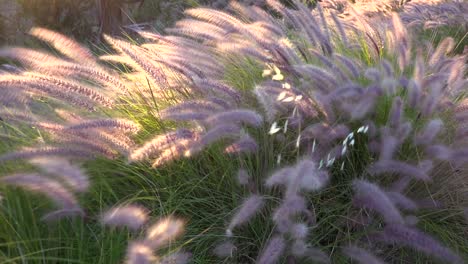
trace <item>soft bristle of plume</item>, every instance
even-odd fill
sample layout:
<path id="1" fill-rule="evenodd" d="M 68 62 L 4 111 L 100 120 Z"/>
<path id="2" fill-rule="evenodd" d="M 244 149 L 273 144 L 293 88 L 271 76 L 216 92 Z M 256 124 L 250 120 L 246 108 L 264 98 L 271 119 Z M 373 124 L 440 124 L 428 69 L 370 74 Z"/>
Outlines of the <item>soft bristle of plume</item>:
<path id="1" fill-rule="evenodd" d="M 111 209 L 105 212 L 101 217 L 101 222 L 105 225 L 121 227 L 127 227 L 134 231 L 141 227 L 148 219 L 148 213 L 146 209 L 140 206 L 134 205 L 126 205 L 122 206 L 118 206 Z"/>
<path id="2" fill-rule="evenodd" d="M 286 247 L 286 244 L 284 238 L 280 236 L 276 236 L 272 238 L 268 241 L 268 242 L 258 258 L 256 263 L 261 264 L 271 264 L 278 263 L 280 258 L 283 254 Z"/>
<path id="3" fill-rule="evenodd" d="M 87 49 L 83 47 L 75 41 L 70 38 L 65 36 L 61 34 L 47 29 L 38 27 L 33 27 L 28 33 L 33 36 L 49 43 L 56 49 L 64 55 L 78 62 L 83 62 L 95 65 L 95 59 L 91 52 Z"/>

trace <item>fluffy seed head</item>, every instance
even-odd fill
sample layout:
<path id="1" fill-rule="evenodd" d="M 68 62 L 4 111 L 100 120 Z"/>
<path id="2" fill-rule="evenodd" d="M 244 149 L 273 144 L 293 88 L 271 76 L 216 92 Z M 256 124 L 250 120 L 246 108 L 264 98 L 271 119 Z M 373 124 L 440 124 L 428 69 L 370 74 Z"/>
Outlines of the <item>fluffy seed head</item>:
<path id="1" fill-rule="evenodd" d="M 136 230 L 140 228 L 148 219 L 148 213 L 146 209 L 140 206 L 134 205 L 125 205 L 123 206 L 118 206 L 111 209 L 104 213 L 101 217 L 101 222 L 105 225 L 123 227 L 127 227 L 132 230 Z"/>
<path id="2" fill-rule="evenodd" d="M 284 238 L 280 236 L 275 236 L 269 240 L 259 257 L 256 263 L 261 264 L 271 264 L 278 263 L 280 257 L 282 256 L 286 246 Z"/>
<path id="3" fill-rule="evenodd" d="M 374 210 L 383 216 L 386 223 L 398 223 L 403 224 L 404 220 L 399 211 L 385 193 L 376 185 L 372 183 L 362 180 L 355 180 L 353 183 L 353 188 L 356 194 L 354 198 L 354 203 L 357 205 L 368 208 Z"/>
<path id="4" fill-rule="evenodd" d="M 147 230 L 147 234 L 145 240 L 153 248 L 158 248 L 165 243 L 169 242 L 183 233 L 184 229 L 184 221 L 180 220 L 173 217 L 166 217 L 161 219 L 154 224 Z"/>
<path id="5" fill-rule="evenodd" d="M 264 203 L 263 197 L 258 195 L 251 195 L 250 197 L 245 200 L 242 204 L 240 208 L 232 218 L 230 223 L 228 226 L 228 230 L 232 230 L 234 228 L 246 222 L 254 216 L 263 207 Z"/>
<path id="6" fill-rule="evenodd" d="M 356 261 L 361 264 L 383 264 L 384 262 L 366 250 L 359 248 L 355 246 L 349 246 L 345 248 L 344 247 L 343 251 L 348 257 Z"/>

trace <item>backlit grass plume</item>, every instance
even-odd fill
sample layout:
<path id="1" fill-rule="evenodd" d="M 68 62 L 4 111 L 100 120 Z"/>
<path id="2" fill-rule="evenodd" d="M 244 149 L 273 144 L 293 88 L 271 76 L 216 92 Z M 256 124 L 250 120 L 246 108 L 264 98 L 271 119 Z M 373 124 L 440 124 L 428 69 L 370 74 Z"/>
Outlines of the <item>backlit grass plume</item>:
<path id="1" fill-rule="evenodd" d="M 89 186 L 89 181 L 88 176 L 81 171 L 81 169 L 73 165 L 68 161 L 64 159 L 52 159 L 43 158 L 39 159 L 32 159 L 32 163 L 40 167 L 41 173 L 20 173 L 4 176 L 0 180 L 3 184 L 18 187 L 34 193 L 38 193 L 47 197 L 52 200 L 57 208 L 43 216 L 41 220 L 52 221 L 65 217 L 80 216 L 85 216 L 85 212 L 80 206 L 75 194 L 87 191 Z"/>
<path id="2" fill-rule="evenodd" d="M 190 254 L 182 252 L 173 253 L 164 257 L 159 257 L 153 253 L 170 243 L 183 233 L 184 225 L 184 221 L 170 216 L 160 219 L 151 225 L 145 228 L 146 236 L 139 240 L 130 242 L 127 250 L 126 263 L 131 264 L 154 263 L 155 261 L 158 263 L 188 263 L 190 258 Z M 147 210 L 141 206 L 133 205 L 123 205 L 111 209 L 103 214 L 101 220 L 104 225 L 127 227 L 135 231 L 142 227 L 149 219 Z"/>

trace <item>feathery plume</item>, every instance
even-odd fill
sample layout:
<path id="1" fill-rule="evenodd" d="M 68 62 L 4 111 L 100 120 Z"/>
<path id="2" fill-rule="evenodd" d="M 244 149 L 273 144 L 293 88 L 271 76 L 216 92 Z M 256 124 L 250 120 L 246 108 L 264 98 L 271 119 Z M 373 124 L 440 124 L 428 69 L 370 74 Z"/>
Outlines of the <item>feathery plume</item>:
<path id="1" fill-rule="evenodd" d="M 131 150 L 134 146 L 135 144 L 133 140 L 124 134 L 111 133 L 103 131 L 100 131 L 96 129 L 95 131 L 90 131 L 85 134 L 89 134 L 89 137 L 100 141 L 103 145 L 107 145 L 113 150 L 115 150 L 125 155 L 128 155 Z"/>
<path id="2" fill-rule="evenodd" d="M 62 186 L 59 182 L 49 178 L 42 176 L 38 174 L 15 174 L 13 175 L 5 176 L 0 179 L 4 184 L 11 185 L 23 188 L 30 191 L 39 193 L 44 195 L 51 199 L 56 204 L 61 208 L 67 209 L 71 209 L 78 208 L 78 203 L 72 193 Z"/>
<path id="3" fill-rule="evenodd" d="M 29 32 L 29 34 L 37 38 L 49 43 L 56 49 L 64 55 L 78 62 L 83 62 L 91 64 L 96 65 L 95 59 L 91 52 L 87 49 L 83 47 L 75 41 L 63 35 L 53 31 L 43 28 L 37 27 L 33 27 Z"/>
<path id="4" fill-rule="evenodd" d="M 111 104 L 108 99 L 87 88 L 83 88 L 83 86 L 78 86 L 69 82 L 60 81 L 59 83 L 54 83 L 48 80 L 43 79 L 39 79 L 25 75 L 24 76 L 10 75 L 0 75 L 0 86 L 4 86 L 12 88 L 20 89 L 27 92 L 61 100 L 65 102 L 70 103 L 77 106 L 86 108 L 93 111 L 95 107 L 95 104 L 90 104 L 89 99 L 105 106 L 110 106 Z"/>
<path id="5" fill-rule="evenodd" d="M 238 125 L 226 124 L 222 124 L 217 126 L 216 126 L 207 131 L 200 139 L 200 143 L 204 146 L 207 146 L 212 143 L 223 138 L 234 138 L 239 137 L 241 130 L 241 129 Z"/>
<path id="6" fill-rule="evenodd" d="M 44 62 L 53 63 L 64 63 L 64 61 L 48 53 L 25 48 L 17 47 L 8 47 L 0 49 L 0 57 L 11 59 L 20 62 L 23 66 L 30 67 L 37 67 L 41 66 Z"/>
<path id="7" fill-rule="evenodd" d="M 189 101 L 178 104 L 174 106 L 169 107 L 160 112 L 161 116 L 166 116 L 164 115 L 172 113 L 189 112 L 201 112 L 214 113 L 223 110 L 218 103 L 212 102 L 214 101 L 202 100 L 197 100 L 193 101 Z"/>
<path id="8" fill-rule="evenodd" d="M 160 66 L 155 64 L 155 63 L 147 58 L 149 57 L 141 48 L 133 46 L 123 41 L 118 40 L 104 34 L 104 39 L 109 43 L 116 49 L 133 61 L 135 66 L 137 64 L 140 70 L 146 73 L 147 78 L 159 87 L 159 85 L 168 83 L 164 75 Z"/>
<path id="9" fill-rule="evenodd" d="M 210 112 L 165 112 L 160 114 L 161 119 L 165 120 L 184 121 L 199 121 L 207 119 L 211 114 Z"/>
<path id="10" fill-rule="evenodd" d="M 233 229 L 238 226 L 243 224 L 253 217 L 262 208 L 264 204 L 264 201 L 262 196 L 257 195 L 253 194 L 249 198 L 245 199 L 241 206 L 236 213 L 232 218 L 229 224 L 226 233 L 231 234 Z"/>
<path id="11" fill-rule="evenodd" d="M 286 247 L 286 245 L 283 237 L 279 236 L 275 236 L 270 239 L 263 250 L 256 262 L 256 263 L 261 264 L 271 264 L 278 263 L 279 260 L 282 255 Z"/>
<path id="12" fill-rule="evenodd" d="M 383 264 L 384 262 L 369 252 L 361 248 L 354 246 L 348 246 L 343 249 L 343 251 L 345 255 L 361 264 Z"/>
<path id="13" fill-rule="evenodd" d="M 373 110 L 376 103 L 376 96 L 370 93 L 370 92 L 371 91 L 367 92 L 366 96 L 364 96 L 355 104 L 350 106 L 351 117 L 353 120 L 357 120 L 365 118 L 366 115 Z"/>
<path id="14" fill-rule="evenodd" d="M 316 191 L 324 187 L 328 182 L 329 178 L 327 173 L 319 171 L 316 163 L 310 160 L 304 159 L 299 162 L 294 166 L 295 172 L 289 177 L 289 181 L 287 184 L 287 191 L 286 195 L 288 195 L 296 193 L 300 190 L 311 191 Z"/>
<path id="15" fill-rule="evenodd" d="M 138 242 L 131 242 L 131 243 L 128 247 L 126 257 L 126 263 L 129 264 L 149 264 L 153 263 L 156 258 L 153 254 L 153 251 L 151 247 L 144 242 L 136 241 Z"/>
<path id="16" fill-rule="evenodd" d="M 239 92 L 232 88 L 218 81 L 211 80 L 205 79 L 194 79 L 193 86 L 194 89 L 197 89 L 205 94 L 207 92 L 212 92 L 219 95 L 224 95 L 236 102 L 239 102 L 240 98 L 240 96 Z"/>
<path id="17" fill-rule="evenodd" d="M 410 50 L 408 36 L 407 32 L 399 16 L 395 13 L 393 13 L 392 16 L 393 33 L 395 38 L 395 51 L 398 55 L 398 62 L 401 70 L 403 71 L 409 62 L 410 56 Z"/>
<path id="18" fill-rule="evenodd" d="M 292 67 L 300 73 L 305 77 L 309 78 L 314 81 L 314 85 L 315 83 L 319 89 L 323 92 L 328 92 L 330 91 L 332 87 L 336 87 L 339 85 L 335 77 L 330 74 L 330 73 L 319 67 L 311 65 L 296 65 Z"/>
<path id="19" fill-rule="evenodd" d="M 157 136 L 151 140 L 147 142 L 141 147 L 133 151 L 129 157 L 130 161 L 137 161 L 141 160 L 146 159 L 162 151 L 166 148 L 177 143 L 180 140 L 193 138 L 195 134 L 191 131 L 187 129 L 180 129 L 173 132 L 169 132 L 165 134 Z"/>
<path id="20" fill-rule="evenodd" d="M 207 8 L 198 8 L 194 9 L 185 10 L 185 14 L 198 19 L 203 20 L 223 28 L 227 28 L 229 31 L 236 32 L 240 31 L 244 27 L 244 23 L 238 19 L 233 16 L 221 11 L 216 10 Z"/>
<path id="21" fill-rule="evenodd" d="M 135 231 L 141 227 L 148 219 L 148 213 L 146 209 L 140 206 L 136 205 L 124 205 L 122 206 L 117 206 L 109 210 L 102 214 L 101 219 L 102 224 L 112 226 L 123 227 L 127 227 L 132 230 Z"/>
<path id="22" fill-rule="evenodd" d="M 380 65 L 382 69 L 383 69 L 386 76 L 391 78 L 395 76 L 395 74 L 393 68 L 393 67 L 389 61 L 385 59 L 383 59 Z"/>
<path id="23" fill-rule="evenodd" d="M 329 40 L 323 33 L 319 26 L 318 22 L 307 7 L 301 2 L 297 0 L 294 0 L 294 5 L 300 10 L 296 15 L 302 23 L 304 31 L 309 33 L 310 39 L 315 39 L 319 42 L 324 54 L 329 55 L 333 53 L 333 49 Z M 291 16 L 287 17 L 291 19 Z"/>
<path id="24" fill-rule="evenodd" d="M 346 47 L 350 45 L 349 44 L 347 36 L 343 27 L 343 24 L 339 19 L 335 12 L 331 12 L 331 16 L 335 25 L 338 30 L 340 38 L 343 43 Z"/>
<path id="25" fill-rule="evenodd" d="M 107 145 L 99 141 L 90 139 L 90 138 L 71 135 L 63 134 L 59 135 L 52 135 L 54 140 L 65 148 L 74 149 L 80 149 L 91 152 L 95 156 L 103 156 L 110 159 L 116 158 L 116 151 Z"/>
<path id="26" fill-rule="evenodd" d="M 184 139 L 180 140 L 171 146 L 168 147 L 161 152 L 156 160 L 153 162 L 152 167 L 155 168 L 169 162 L 182 157 L 189 157 L 201 150 L 200 145 L 198 142 L 199 136 L 195 139 Z"/>
<path id="27" fill-rule="evenodd" d="M 147 230 L 147 234 L 145 240 L 153 249 L 157 249 L 165 243 L 169 242 L 183 233 L 184 229 L 184 221 L 177 219 L 173 217 L 166 217 L 161 219 L 154 224 Z"/>
<path id="28" fill-rule="evenodd" d="M 327 21 L 325 17 L 324 12 L 320 3 L 316 5 L 316 10 L 318 11 L 321 23 L 321 25 L 323 28 L 323 32 L 328 43 L 329 41 L 330 43 L 330 35 Z"/>
<path id="29" fill-rule="evenodd" d="M 103 105 L 104 106 L 109 107 L 113 105 L 112 100 L 102 95 L 94 90 L 93 88 L 87 87 L 81 84 L 69 81 L 64 80 L 60 78 L 53 77 L 43 74 L 36 73 L 32 73 L 28 72 L 29 73 L 25 73 L 26 77 L 30 77 L 32 83 L 40 81 L 47 85 L 71 92 L 76 93 L 90 99 Z M 25 82 L 25 77 L 21 77 Z"/>
<path id="30" fill-rule="evenodd" d="M 334 54 L 334 58 L 350 72 L 354 78 L 358 78 L 360 75 L 360 70 L 358 66 L 354 61 L 342 55 L 338 54 Z"/>
<path id="31" fill-rule="evenodd" d="M 235 124 L 242 123 L 250 125 L 257 127 L 261 126 L 263 122 L 263 119 L 261 115 L 254 111 L 246 109 L 236 109 L 234 110 L 230 110 L 215 114 L 207 118 L 206 122 L 212 126 L 220 124 L 233 123 Z"/>
<path id="32" fill-rule="evenodd" d="M 265 182 L 265 186 L 270 187 L 276 186 L 279 185 L 285 185 L 288 181 L 290 177 L 294 177 L 294 175 L 296 172 L 294 168 L 290 167 L 286 167 L 275 171 Z"/>
<path id="33" fill-rule="evenodd" d="M 298 213 L 306 211 L 306 203 L 305 198 L 297 194 L 290 194 L 284 198 L 280 206 L 276 208 L 276 209 L 273 215 L 273 221 L 275 222 L 276 226 L 275 226 L 278 231 L 284 233 L 289 232 L 291 225 L 295 224 L 293 222 L 294 218 Z"/>
<path id="34" fill-rule="evenodd" d="M 426 145 L 431 144 L 437 135 L 441 130 L 443 126 L 443 124 L 442 120 L 438 119 L 434 119 L 429 122 L 421 133 L 416 136 L 414 140 L 415 144 L 422 145 L 422 144 Z"/>
<path id="35" fill-rule="evenodd" d="M 37 122 L 38 118 L 36 116 L 24 111 L 12 109 L 6 109 L 4 110 L 0 110 L 0 116 L 2 120 L 0 120 L 1 121 L 9 121 L 7 122 L 16 121 L 25 122 L 29 123 L 33 123 Z"/>
<path id="36" fill-rule="evenodd" d="M 320 142 L 326 143 L 337 139 L 342 138 L 349 134 L 350 132 L 349 128 L 345 125 L 341 124 L 333 127 L 325 122 L 320 123 L 316 123 L 307 127 L 303 130 L 301 134 L 303 139 L 313 138 L 311 139 L 316 139 Z"/>
<path id="37" fill-rule="evenodd" d="M 72 165 L 69 160 L 58 158 L 53 159 L 49 158 L 36 158 L 31 160 L 31 163 L 40 167 L 44 171 L 55 176 L 60 179 L 64 180 L 67 186 L 71 187 L 74 191 L 82 192 L 86 191 L 89 187 L 89 180 L 87 175 L 77 166 Z"/>
<path id="38" fill-rule="evenodd" d="M 369 173 L 374 175 L 384 173 L 396 173 L 402 176 L 409 176 L 421 180 L 429 182 L 430 178 L 426 171 L 421 168 L 404 162 L 392 160 L 382 160 L 384 161 L 379 161 L 369 166 L 368 171 Z"/>
<path id="39" fill-rule="evenodd" d="M 67 76 L 74 75 L 91 80 L 109 87 L 114 91 L 121 92 L 128 92 L 128 87 L 116 77 L 103 70 L 97 69 L 96 68 L 78 64 L 68 63 L 64 62 L 56 63 L 47 62 L 49 63 L 44 64 L 39 67 L 35 67 L 40 71 L 46 73 L 55 73 Z"/>
<path id="40" fill-rule="evenodd" d="M 241 136 L 241 138 L 233 143 L 227 146 L 224 151 L 227 154 L 235 154 L 250 153 L 254 153 L 258 150 L 258 146 L 256 142 L 253 138 L 246 134 L 246 135 Z"/>
<path id="41" fill-rule="evenodd" d="M 456 92 L 459 92 L 458 88 L 459 89 L 464 89 L 461 87 L 466 87 L 466 79 L 464 78 L 464 74 L 466 71 L 466 59 L 466 55 L 465 57 L 457 58 L 455 62 L 453 63 L 452 64 L 449 70 L 449 74 L 447 80 L 448 86 L 453 87 L 452 90 Z"/>
<path id="42" fill-rule="evenodd" d="M 120 130 L 125 132 L 136 133 L 141 129 L 137 124 L 132 121 L 123 119 L 94 119 L 96 120 L 91 120 L 72 125 L 65 128 L 67 130 L 85 130 L 98 128 L 109 129 L 115 129 Z"/>
<path id="43" fill-rule="evenodd" d="M 92 152 L 76 148 L 62 147 L 42 147 L 44 148 L 30 149 L 25 149 L 25 150 L 8 153 L 0 156 L 0 163 L 11 160 L 26 159 L 30 159 L 38 157 L 52 156 L 59 157 L 67 157 L 86 158 L 90 158 L 94 156 Z"/>
<path id="44" fill-rule="evenodd" d="M 396 97 L 393 101 L 392 106 L 390 113 L 389 122 L 390 126 L 396 128 L 400 126 L 401 121 L 403 117 L 403 103 L 401 98 L 400 97 Z"/>
<path id="45" fill-rule="evenodd" d="M 25 105 L 30 101 L 30 97 L 22 93 L 19 93 L 17 88 L 16 90 L 15 87 L 1 87 L 0 90 L 1 91 L 0 96 L 0 103 L 4 106 L 14 108 L 12 107 L 16 107 L 19 105 Z"/>
<path id="46" fill-rule="evenodd" d="M 385 192 L 381 190 L 378 186 L 372 183 L 362 180 L 353 180 L 353 188 L 356 193 L 353 200 L 354 204 L 359 206 L 366 207 L 375 211 L 382 215 L 386 223 L 399 223 L 403 224 L 404 220 L 399 211 L 388 197 Z"/>
<path id="47" fill-rule="evenodd" d="M 442 57 L 450 52 L 455 46 L 454 40 L 452 38 L 448 37 L 440 42 L 437 48 L 432 55 L 429 60 L 429 64 L 430 66 L 434 66 L 440 63 L 441 63 Z"/>
<path id="48" fill-rule="evenodd" d="M 263 88 L 262 86 L 256 86 L 254 90 L 254 93 L 257 99 L 264 111 L 266 118 L 268 122 L 273 122 L 275 118 L 278 113 L 277 105 L 276 104 L 276 100 L 269 95 Z"/>
<path id="49" fill-rule="evenodd" d="M 399 146 L 399 140 L 395 137 L 391 135 L 390 136 L 390 132 L 388 128 L 382 128 L 380 152 L 379 159 L 380 161 L 391 160 L 393 157 Z"/>
<path id="50" fill-rule="evenodd" d="M 382 74 L 378 69 L 374 68 L 367 68 L 364 72 L 364 77 L 365 77 L 370 80 L 374 82 L 378 82 L 382 81 Z"/>
<path id="51" fill-rule="evenodd" d="M 168 33 L 178 35 L 184 35 L 188 36 L 204 41 L 212 41 L 222 39 L 228 32 L 221 27 L 207 22 L 191 19 L 186 19 L 175 22 L 175 27 L 164 30 Z"/>
<path id="52" fill-rule="evenodd" d="M 436 257 L 449 263 L 455 263 L 460 264 L 464 262 L 463 260 L 449 249 L 443 246 L 433 238 L 413 228 L 405 226 L 401 224 L 390 224 L 385 227 L 383 232 L 377 236 L 378 240 L 384 242 L 388 244 L 397 244 L 410 247 L 425 253 Z"/>
<path id="53" fill-rule="evenodd" d="M 405 87 L 408 85 L 406 84 L 402 84 L 398 81 L 392 78 L 384 78 L 381 83 L 381 86 L 387 95 L 392 95 L 396 94 L 397 90 L 397 87 L 400 85 Z"/>

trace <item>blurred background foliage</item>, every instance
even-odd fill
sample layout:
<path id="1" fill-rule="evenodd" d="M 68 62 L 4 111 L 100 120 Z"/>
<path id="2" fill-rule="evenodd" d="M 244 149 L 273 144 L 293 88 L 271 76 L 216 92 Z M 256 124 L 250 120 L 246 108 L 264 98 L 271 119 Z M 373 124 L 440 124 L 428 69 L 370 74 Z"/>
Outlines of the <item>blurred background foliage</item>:
<path id="1" fill-rule="evenodd" d="M 228 4 L 229 0 L 102 0 L 0 0 L 0 44 L 23 44 L 28 41 L 26 33 L 33 26 L 43 26 L 73 36 L 82 41 L 95 41 L 101 33 L 119 34 L 123 26 L 143 22 L 157 30 L 161 30 L 181 17 L 184 9 L 200 5 L 208 5 L 218 8 L 222 8 Z M 243 2 L 261 2 L 261 0 L 243 0 Z M 315 0 L 302 0 L 311 5 Z"/>
<path id="2" fill-rule="evenodd" d="M 7 43 L 12 44 L 25 43 L 24 34 L 31 26 L 41 26 L 60 31 L 66 34 L 72 35 L 76 38 L 83 40 L 91 40 L 103 32 L 116 34 L 120 32 L 121 26 L 132 23 L 147 22 L 164 25 L 171 22 L 181 15 L 183 9 L 190 1 L 180 0 L 171 1 L 153 0 L 82 0 L 78 1 L 74 0 L 0 0 L 0 42 L 3 44 Z"/>

